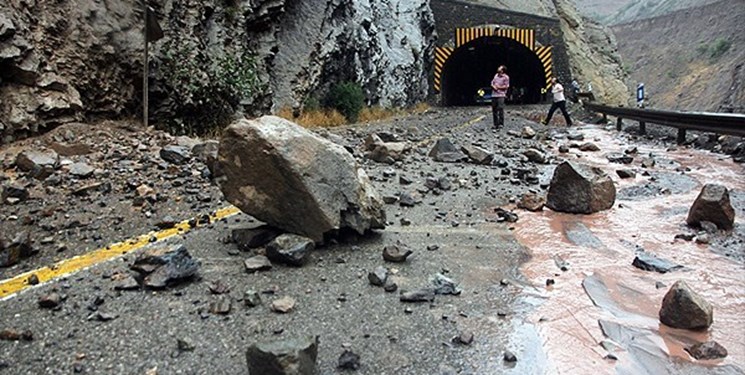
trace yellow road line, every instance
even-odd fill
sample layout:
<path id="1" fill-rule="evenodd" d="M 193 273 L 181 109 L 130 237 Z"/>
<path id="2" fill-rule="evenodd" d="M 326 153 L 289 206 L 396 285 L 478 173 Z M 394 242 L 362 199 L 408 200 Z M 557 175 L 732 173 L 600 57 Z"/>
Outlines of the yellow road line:
<path id="1" fill-rule="evenodd" d="M 121 242 L 113 244 L 104 248 L 98 249 L 79 256 L 60 261 L 51 266 L 44 267 L 24 273 L 8 279 L 0 281 L 0 300 L 33 286 L 28 283 L 29 276 L 35 274 L 41 284 L 76 272 L 86 268 L 123 255 L 152 243 L 150 239 L 154 237 L 159 241 L 188 232 L 194 228 L 189 224 L 189 220 L 185 220 L 168 229 L 152 232 Z M 218 210 L 209 220 L 213 222 L 236 214 L 241 211 L 232 205 Z"/>

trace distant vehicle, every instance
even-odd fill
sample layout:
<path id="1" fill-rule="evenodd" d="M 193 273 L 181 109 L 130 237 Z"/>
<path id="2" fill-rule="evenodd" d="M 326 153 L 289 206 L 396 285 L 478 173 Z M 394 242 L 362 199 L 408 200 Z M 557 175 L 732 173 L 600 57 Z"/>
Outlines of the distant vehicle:
<path id="1" fill-rule="evenodd" d="M 492 100 L 492 88 L 490 87 L 482 87 L 477 90 L 475 95 L 474 96 L 474 101 L 478 104 L 490 104 Z"/>

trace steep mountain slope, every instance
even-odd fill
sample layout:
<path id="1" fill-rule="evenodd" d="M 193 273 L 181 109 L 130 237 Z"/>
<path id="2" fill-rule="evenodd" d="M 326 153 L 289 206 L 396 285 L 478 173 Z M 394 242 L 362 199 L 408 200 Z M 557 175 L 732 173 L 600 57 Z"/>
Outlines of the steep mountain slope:
<path id="1" fill-rule="evenodd" d="M 678 10 L 705 5 L 719 0 L 576 0 L 577 6 L 586 16 L 606 24 L 615 24 L 627 22 L 664 15 Z"/>
<path id="2" fill-rule="evenodd" d="M 741 26 L 745 24 L 745 0 L 725 0 L 710 5 L 678 11 L 665 16 L 614 26 L 622 59 L 634 82 L 644 82 L 653 106 L 663 108 L 718 111 L 730 108 L 743 113 L 745 104 L 745 35 Z"/>

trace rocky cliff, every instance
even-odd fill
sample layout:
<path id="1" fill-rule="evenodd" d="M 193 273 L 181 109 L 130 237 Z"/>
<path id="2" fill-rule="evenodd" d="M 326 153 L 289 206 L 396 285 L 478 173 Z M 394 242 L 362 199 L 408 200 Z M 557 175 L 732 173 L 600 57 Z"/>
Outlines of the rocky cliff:
<path id="1" fill-rule="evenodd" d="M 202 119 L 195 111 L 207 96 L 199 97 L 199 91 L 224 77 L 214 73 L 255 70 L 255 84 L 252 91 L 241 98 L 249 110 L 264 111 L 300 106 L 306 96 L 322 90 L 332 82 L 347 79 L 360 81 L 370 104 L 401 105 L 412 103 L 426 96 L 434 37 L 434 22 L 426 0 L 353 1 L 349 0 L 304 1 L 298 0 L 162 0 L 151 4 L 166 37 L 152 44 L 150 65 L 151 107 L 156 121 Z M 140 3 L 132 0 L 115 0 L 76 2 L 44 0 L 10 0 L 0 5 L 0 68 L 0 137 L 7 142 L 62 123 L 88 119 L 98 115 L 108 117 L 139 116 L 143 68 L 143 10 Z M 242 66 L 244 56 L 250 56 L 252 65 Z M 164 66 L 177 67 L 178 75 Z"/>
<path id="2" fill-rule="evenodd" d="M 678 10 L 705 5 L 715 2 L 719 0 L 576 0 L 578 6 L 582 13 L 596 20 L 606 24 L 614 24 L 630 22 L 643 19 L 661 16 Z"/>

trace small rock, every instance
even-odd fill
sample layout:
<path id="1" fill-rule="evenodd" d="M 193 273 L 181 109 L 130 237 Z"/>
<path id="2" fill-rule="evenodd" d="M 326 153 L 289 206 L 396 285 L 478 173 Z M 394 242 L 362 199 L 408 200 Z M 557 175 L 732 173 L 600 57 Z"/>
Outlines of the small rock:
<path id="1" fill-rule="evenodd" d="M 234 226 L 230 226 L 232 242 L 236 244 L 238 248 L 244 251 L 264 246 L 281 234 L 279 230 L 273 227 L 266 225 L 241 224 Z"/>
<path id="2" fill-rule="evenodd" d="M 19 340 L 28 341 L 33 341 L 33 334 L 30 330 L 23 331 L 19 331 L 12 329 L 5 329 L 0 331 L 0 340 L 9 341 L 21 341 Z"/>
<path id="3" fill-rule="evenodd" d="M 430 288 L 423 288 L 425 289 L 414 290 L 416 291 L 402 292 L 400 295 L 400 302 L 430 302 L 434 301 L 435 297 L 435 293 L 434 289 Z"/>
<path id="4" fill-rule="evenodd" d="M 29 173 L 29 175 L 37 179 L 43 180 L 50 176 L 59 166 L 60 161 L 57 153 L 53 151 L 50 151 L 25 150 L 18 154 L 15 161 L 16 166 L 21 170 Z"/>
<path id="5" fill-rule="evenodd" d="M 287 313 L 293 310 L 295 306 L 296 302 L 292 297 L 287 296 L 276 300 L 272 301 L 271 306 L 272 311 L 280 313 Z"/>
<path id="6" fill-rule="evenodd" d="M 558 149 L 559 152 L 563 154 L 569 152 L 569 147 L 566 145 L 560 145 Z"/>
<path id="7" fill-rule="evenodd" d="M 69 168 L 69 173 L 79 178 L 87 178 L 93 175 L 95 169 L 86 163 L 79 162 L 77 163 L 73 163 Z"/>
<path id="8" fill-rule="evenodd" d="M 184 338 L 180 338 L 182 339 L 177 339 L 177 349 L 182 352 L 189 352 L 194 351 L 196 347 L 191 340 Z"/>
<path id="9" fill-rule="evenodd" d="M 399 243 L 400 244 L 385 246 L 383 250 L 383 259 L 390 262 L 400 263 L 405 262 L 408 257 L 414 252 L 403 245 Z"/>
<path id="10" fill-rule="evenodd" d="M 244 292 L 243 297 L 244 304 L 248 307 L 255 307 L 261 305 L 262 301 L 261 300 L 260 294 L 256 291 L 252 290 L 248 290 Z"/>
<path id="11" fill-rule="evenodd" d="M 270 260 L 265 256 L 261 255 L 257 255 L 252 257 L 245 260 L 244 263 L 245 268 L 248 273 L 253 273 L 253 272 L 270 270 L 272 267 Z"/>
<path id="12" fill-rule="evenodd" d="M 533 129 L 529 126 L 524 126 L 521 133 L 521 137 L 527 139 L 532 139 L 536 134 L 535 130 Z"/>
<path id="13" fill-rule="evenodd" d="M 634 159 L 633 157 L 622 154 L 615 153 L 611 153 L 611 154 L 606 155 L 606 159 L 610 161 L 611 163 L 626 164 L 630 164 L 632 163 Z"/>
<path id="14" fill-rule="evenodd" d="M 177 245 L 169 249 L 156 249 L 147 251 L 139 254 L 131 268 L 136 271 L 144 275 L 142 284 L 146 287 L 156 289 L 164 288 L 169 285 L 190 279 L 198 273 L 199 267 L 199 263 L 191 257 L 185 246 L 181 245 Z"/>
<path id="15" fill-rule="evenodd" d="M 702 232 L 698 234 L 695 239 L 695 242 L 699 244 L 707 244 L 710 242 L 710 238 L 708 233 L 704 232 Z"/>
<path id="16" fill-rule="evenodd" d="M 523 155 L 527 157 L 530 162 L 541 164 L 545 164 L 547 163 L 547 159 L 546 155 L 542 152 L 536 149 L 532 148 L 530 148 L 523 152 Z"/>
<path id="17" fill-rule="evenodd" d="M 107 322 L 115 319 L 119 316 L 116 314 L 103 312 L 101 311 L 96 311 L 87 318 L 89 321 L 96 320 L 94 321 Z"/>
<path id="18" fill-rule="evenodd" d="M 191 153 L 189 148 L 185 146 L 171 145 L 163 147 L 160 151 L 160 157 L 167 162 L 174 164 L 183 164 L 189 161 L 191 157 Z"/>
<path id="19" fill-rule="evenodd" d="M 544 210 L 543 209 L 546 201 L 544 197 L 538 195 L 533 193 L 527 193 L 523 195 L 523 196 L 519 202 L 518 201 L 517 207 L 526 210 L 535 212 Z"/>
<path id="20" fill-rule="evenodd" d="M 256 343 L 250 346 L 246 353 L 249 374 L 264 375 L 314 375 L 317 373 L 316 364 L 319 338 L 316 336 L 302 338 L 260 343 Z"/>
<path id="21" fill-rule="evenodd" d="M 230 287 L 226 284 L 220 280 L 219 280 L 212 282 L 208 283 L 208 288 L 211 293 L 219 295 L 220 294 L 225 294 L 229 292 L 230 291 Z"/>
<path id="22" fill-rule="evenodd" d="M 399 205 L 405 207 L 412 207 L 422 202 L 421 196 L 420 196 L 416 193 L 405 192 L 400 194 L 399 199 Z"/>
<path id="23" fill-rule="evenodd" d="M 376 286 L 384 286 L 388 277 L 388 271 L 385 267 L 379 266 L 373 271 L 368 273 L 368 279 L 370 284 Z"/>
<path id="24" fill-rule="evenodd" d="M 600 148 L 595 144 L 591 142 L 587 142 L 582 144 L 579 146 L 580 151 L 591 152 L 601 151 L 600 150 Z"/>
<path id="25" fill-rule="evenodd" d="M 674 328 L 688 329 L 695 330 L 708 328 L 713 323 L 713 308 L 709 303 L 691 289 L 683 280 L 676 282 L 666 294 L 662 302 L 662 306 L 659 312 L 660 321 L 664 324 Z"/>
<path id="26" fill-rule="evenodd" d="M 692 357 L 698 360 L 710 360 L 719 359 L 727 357 L 728 353 L 726 349 L 718 343 L 714 341 L 708 341 L 703 343 L 699 343 L 685 349 Z"/>
<path id="27" fill-rule="evenodd" d="M 512 363 L 517 362 L 517 357 L 511 351 L 507 350 L 505 350 L 503 357 L 504 361 Z"/>
<path id="28" fill-rule="evenodd" d="M 468 157 L 473 163 L 485 165 L 490 165 L 494 157 L 494 154 L 485 149 L 475 146 L 464 146 L 460 148 Z"/>
<path id="29" fill-rule="evenodd" d="M 291 234 L 282 234 L 269 243 L 266 248 L 266 255 L 271 261 L 285 264 L 297 267 L 302 266 L 307 260 L 307 256 L 315 247 L 315 243 L 310 239 L 302 236 Z"/>
<path id="30" fill-rule="evenodd" d="M 398 285 L 393 281 L 389 278 L 388 278 L 385 283 L 383 287 L 385 292 L 391 293 L 397 291 L 398 289 Z"/>
<path id="31" fill-rule="evenodd" d="M 114 290 L 134 290 L 140 288 L 139 284 L 135 278 L 131 275 L 126 275 L 126 276 L 116 281 L 114 285 Z"/>
<path id="32" fill-rule="evenodd" d="M 616 170 L 616 172 L 619 177 L 624 179 L 629 178 L 635 178 L 636 176 L 636 172 L 632 170 L 628 169 L 618 169 L 620 170 Z"/>
<path id="33" fill-rule="evenodd" d="M 11 203 L 10 199 L 14 199 L 13 203 L 17 203 L 25 201 L 29 199 L 30 194 L 27 188 L 21 185 L 17 184 L 10 184 L 3 187 L 1 198 L 2 202 L 7 204 Z"/>
<path id="34" fill-rule="evenodd" d="M 436 143 L 429 153 L 429 156 L 433 158 L 435 161 L 453 163 L 462 161 L 467 159 L 469 157 L 465 154 L 455 145 L 447 138 L 440 138 Z"/>
<path id="35" fill-rule="evenodd" d="M 228 296 L 220 296 L 217 300 L 213 301 L 210 305 L 210 312 L 214 314 L 223 315 L 229 314 L 231 310 L 232 306 L 232 299 Z"/>
<path id="36" fill-rule="evenodd" d="M 652 168 L 654 167 L 656 163 L 654 159 L 650 158 L 643 158 L 641 164 L 642 168 L 646 168 L 647 169 Z"/>
<path id="37" fill-rule="evenodd" d="M 661 273 L 665 273 L 683 268 L 682 266 L 671 262 L 661 258 L 659 258 L 652 254 L 645 251 L 639 251 L 636 255 L 632 263 L 633 266 L 646 271 L 652 271 Z"/>
<path id="38" fill-rule="evenodd" d="M 38 304 L 40 308 L 52 309 L 58 307 L 61 302 L 61 297 L 57 292 L 54 292 L 41 296 L 38 301 Z"/>
<path id="39" fill-rule="evenodd" d="M 345 350 L 341 355 L 338 360 L 338 368 L 346 370 L 358 370 L 360 367 L 360 356 L 349 350 Z"/>
<path id="40" fill-rule="evenodd" d="M 461 344 L 466 345 L 471 345 L 474 339 L 474 334 L 470 332 L 463 332 L 458 336 L 456 337 L 456 341 Z"/>
<path id="41" fill-rule="evenodd" d="M 734 227 L 735 212 L 730 202 L 729 192 L 727 188 L 721 185 L 713 184 L 706 184 L 694 202 L 689 211 L 686 221 L 690 226 L 701 226 L 702 221 L 708 221 L 714 223 L 719 229 L 730 230 Z"/>
<path id="42" fill-rule="evenodd" d="M 452 295 L 459 295 L 463 292 L 457 285 L 455 281 L 439 273 L 438 272 L 431 281 L 435 289 L 434 290 L 436 294 L 445 295 L 449 294 Z"/>

